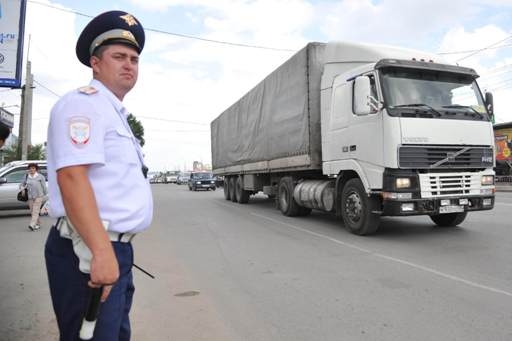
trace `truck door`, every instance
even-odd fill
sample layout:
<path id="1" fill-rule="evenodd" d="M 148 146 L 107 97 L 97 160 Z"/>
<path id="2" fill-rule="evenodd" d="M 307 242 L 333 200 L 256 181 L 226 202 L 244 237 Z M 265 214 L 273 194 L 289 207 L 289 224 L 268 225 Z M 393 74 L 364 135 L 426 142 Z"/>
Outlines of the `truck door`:
<path id="1" fill-rule="evenodd" d="M 335 81 L 333 85 L 333 95 L 327 130 L 324 139 L 324 162 L 330 163 L 329 173 L 335 173 L 340 170 L 349 169 L 362 169 L 365 175 L 380 178 L 382 176 L 366 174 L 377 172 L 376 168 L 382 167 L 383 161 L 382 115 L 378 109 L 373 110 L 366 114 L 356 113 L 354 109 L 354 94 L 355 80 L 351 80 L 339 82 Z M 369 79 L 371 95 L 377 105 L 380 100 L 380 95 L 377 90 L 375 76 L 373 72 L 363 75 Z M 374 179 L 370 182 L 379 181 Z"/>

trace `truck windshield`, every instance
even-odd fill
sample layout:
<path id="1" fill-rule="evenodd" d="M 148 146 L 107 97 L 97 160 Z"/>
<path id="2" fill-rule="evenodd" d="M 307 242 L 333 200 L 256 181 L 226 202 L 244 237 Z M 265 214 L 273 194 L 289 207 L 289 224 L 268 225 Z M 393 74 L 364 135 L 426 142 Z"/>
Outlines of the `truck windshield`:
<path id="1" fill-rule="evenodd" d="M 432 118 L 460 119 L 473 120 L 489 120 L 480 91 L 473 77 L 465 74 L 458 74 L 438 71 L 391 68 L 383 68 L 381 71 L 382 89 L 387 110 L 391 116 Z"/>

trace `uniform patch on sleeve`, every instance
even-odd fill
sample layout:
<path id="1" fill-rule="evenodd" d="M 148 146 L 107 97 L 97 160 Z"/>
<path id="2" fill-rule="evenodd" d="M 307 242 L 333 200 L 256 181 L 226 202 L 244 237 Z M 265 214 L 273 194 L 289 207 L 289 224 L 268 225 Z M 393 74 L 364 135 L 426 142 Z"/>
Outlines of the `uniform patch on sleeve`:
<path id="1" fill-rule="evenodd" d="M 74 145 L 78 147 L 83 147 L 89 142 L 91 126 L 90 121 L 87 117 L 79 116 L 75 116 L 70 118 L 69 123 L 69 132 L 71 140 Z"/>

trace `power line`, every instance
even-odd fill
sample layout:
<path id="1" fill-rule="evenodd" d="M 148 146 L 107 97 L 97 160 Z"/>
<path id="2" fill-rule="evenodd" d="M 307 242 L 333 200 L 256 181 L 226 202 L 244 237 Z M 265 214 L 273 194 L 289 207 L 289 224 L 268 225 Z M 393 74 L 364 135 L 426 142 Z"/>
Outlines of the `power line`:
<path id="1" fill-rule="evenodd" d="M 440 52 L 436 54 L 440 55 L 444 55 L 459 54 L 477 52 L 481 50 L 475 49 L 471 50 L 457 51 L 444 52 Z M 508 47 L 512 46 L 512 44 L 506 44 L 508 45 L 504 45 L 492 47 L 486 48 L 489 49 L 497 49 L 501 48 Z"/>
<path id="2" fill-rule="evenodd" d="M 175 36 L 183 38 L 191 39 L 213 43 L 242 47 L 260 49 L 270 50 L 284 52 L 294 52 L 297 50 L 279 48 L 257 45 L 248 44 L 231 42 L 227 41 L 218 40 L 203 38 L 195 36 L 183 34 L 146 27 L 145 30 L 157 33 Z M 65 9 L 31 0 L 29 2 L 47 7 L 61 11 L 71 13 L 89 18 L 95 17 L 87 14 L 86 14 L 73 10 Z"/>
<path id="3" fill-rule="evenodd" d="M 497 45 L 511 38 L 512 36 L 512 35 L 507 37 L 506 38 L 499 41 L 488 46 L 475 51 L 464 57 L 458 59 L 457 62 L 466 59 L 483 51 L 490 49 L 496 45 Z"/>
<path id="4" fill-rule="evenodd" d="M 62 97 L 62 96 L 58 94 L 41 83 L 34 79 L 33 81 L 40 86 L 57 97 Z"/>

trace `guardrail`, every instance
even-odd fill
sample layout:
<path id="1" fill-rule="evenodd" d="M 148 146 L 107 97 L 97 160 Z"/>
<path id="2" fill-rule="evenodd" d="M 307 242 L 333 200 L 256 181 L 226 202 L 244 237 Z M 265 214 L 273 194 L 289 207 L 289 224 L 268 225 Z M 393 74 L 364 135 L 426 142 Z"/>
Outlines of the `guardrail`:
<path id="1" fill-rule="evenodd" d="M 495 179 L 495 183 L 503 184 L 506 185 L 508 184 L 512 185 L 512 175 L 508 175 L 506 176 L 496 176 Z"/>

